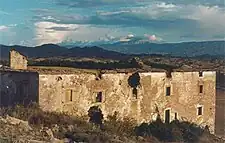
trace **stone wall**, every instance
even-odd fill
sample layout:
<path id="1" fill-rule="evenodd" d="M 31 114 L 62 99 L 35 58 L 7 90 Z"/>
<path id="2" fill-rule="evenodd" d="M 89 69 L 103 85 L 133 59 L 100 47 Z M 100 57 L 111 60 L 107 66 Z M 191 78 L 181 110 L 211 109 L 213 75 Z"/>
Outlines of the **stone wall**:
<path id="1" fill-rule="evenodd" d="M 38 102 L 39 88 L 39 78 L 38 73 L 28 72 L 8 71 L 0 71 L 0 107 L 5 106 L 11 106 L 17 104 L 22 104 L 26 105 L 30 103 L 31 102 Z"/>
<path id="2" fill-rule="evenodd" d="M 215 131 L 216 135 L 220 136 L 225 137 L 225 74 L 223 73 L 218 73 L 217 76 L 217 84 L 216 88 L 217 86 L 216 95 L 217 95 L 216 98 L 216 122 L 215 127 L 216 125 Z"/>
<path id="3" fill-rule="evenodd" d="M 10 67 L 11 69 L 20 70 L 26 70 L 27 68 L 27 58 L 25 56 L 14 50 L 11 50 L 10 53 Z"/>
<path id="4" fill-rule="evenodd" d="M 116 111 L 120 118 L 127 117 L 135 119 L 138 123 L 145 122 L 156 119 L 157 114 L 159 113 L 162 120 L 165 120 L 165 111 L 170 110 L 170 121 L 175 119 L 175 115 L 180 120 L 184 120 L 197 123 L 204 126 L 209 125 L 211 132 L 214 132 L 215 112 L 215 87 L 216 73 L 208 71 L 203 73 L 202 77 L 199 77 L 199 72 L 172 72 L 172 77 L 168 78 L 167 74 L 163 72 L 159 72 L 139 73 L 140 81 L 133 81 L 141 83 L 135 87 L 130 82 L 132 79 L 132 73 L 102 74 L 100 78 L 96 79 L 95 75 L 89 74 L 51 75 L 47 74 L 43 75 L 39 75 L 39 93 L 40 91 L 39 100 L 40 105 L 44 110 L 57 111 L 62 111 L 81 116 L 86 115 L 90 107 L 97 105 L 100 106 L 105 118 L 109 115 L 113 115 Z M 101 102 L 96 102 L 96 95 L 102 95 Z M 200 115 L 198 115 L 198 110 L 202 109 Z M 136 91 L 135 88 L 137 89 L 137 95 L 135 95 Z M 203 93 L 199 93 L 201 89 Z"/>

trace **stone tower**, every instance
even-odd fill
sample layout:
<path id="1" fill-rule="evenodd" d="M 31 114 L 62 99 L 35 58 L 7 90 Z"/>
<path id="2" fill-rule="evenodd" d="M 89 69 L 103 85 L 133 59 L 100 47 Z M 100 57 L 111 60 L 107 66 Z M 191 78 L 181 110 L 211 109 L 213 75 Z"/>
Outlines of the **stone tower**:
<path id="1" fill-rule="evenodd" d="M 9 58 L 10 64 L 10 68 L 16 70 L 26 70 L 27 68 L 27 58 L 25 56 L 18 52 L 14 50 L 11 50 L 10 53 L 10 60 Z"/>

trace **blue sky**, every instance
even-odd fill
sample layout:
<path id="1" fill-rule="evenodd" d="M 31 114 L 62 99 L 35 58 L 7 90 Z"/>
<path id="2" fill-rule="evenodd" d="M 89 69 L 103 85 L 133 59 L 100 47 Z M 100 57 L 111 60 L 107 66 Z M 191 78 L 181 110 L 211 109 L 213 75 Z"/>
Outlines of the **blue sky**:
<path id="1" fill-rule="evenodd" d="M 215 40 L 224 40 L 225 32 L 225 11 L 224 0 L 146 0 L 0 0 L 0 44 L 13 45 L 15 44 L 20 45 L 34 46 L 49 43 L 63 43 L 80 41 L 81 42 L 97 42 L 101 43 L 113 41 L 129 41 L 130 38 L 137 37 L 143 41 L 160 42 L 173 42 L 192 41 Z"/>

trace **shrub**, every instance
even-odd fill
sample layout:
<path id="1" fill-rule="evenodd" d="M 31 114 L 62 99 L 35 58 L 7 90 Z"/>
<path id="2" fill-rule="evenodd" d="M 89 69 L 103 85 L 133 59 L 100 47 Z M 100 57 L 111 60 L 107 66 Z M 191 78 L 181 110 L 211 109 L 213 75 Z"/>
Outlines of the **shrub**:
<path id="1" fill-rule="evenodd" d="M 144 123 L 139 126 L 138 125 L 135 129 L 135 132 L 137 136 L 153 136 L 160 140 L 160 141 L 173 142 L 181 141 L 188 142 L 197 142 L 202 134 L 204 130 L 200 127 L 193 123 L 185 122 L 180 122 L 177 120 L 173 121 L 169 124 L 164 123 L 159 119 L 157 119 L 157 120 L 150 123 Z"/>
<path id="2" fill-rule="evenodd" d="M 107 118 L 107 119 L 104 123 L 104 129 L 112 133 L 115 133 L 119 135 L 123 135 L 130 136 L 135 135 L 134 132 L 134 128 L 136 124 L 136 121 L 130 118 L 128 118 L 124 117 L 123 120 L 118 119 L 118 113 L 116 112 L 115 111 L 113 115 L 109 115 Z"/>

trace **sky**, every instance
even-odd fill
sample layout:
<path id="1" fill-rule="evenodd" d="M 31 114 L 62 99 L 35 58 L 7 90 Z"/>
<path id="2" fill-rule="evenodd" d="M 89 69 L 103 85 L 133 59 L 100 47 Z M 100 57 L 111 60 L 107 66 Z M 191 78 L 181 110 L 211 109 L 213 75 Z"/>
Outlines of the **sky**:
<path id="1" fill-rule="evenodd" d="M 217 40 L 225 40 L 225 0 L 149 0 L 0 0 L 0 44 L 11 45 L 18 45 L 33 46 L 51 43 L 57 44 L 61 43 L 82 42 L 94 42 L 103 43 L 113 41 L 121 41 L 125 42 L 134 37 L 137 37 L 146 41 L 155 42 L 173 42 L 194 41 Z"/>

